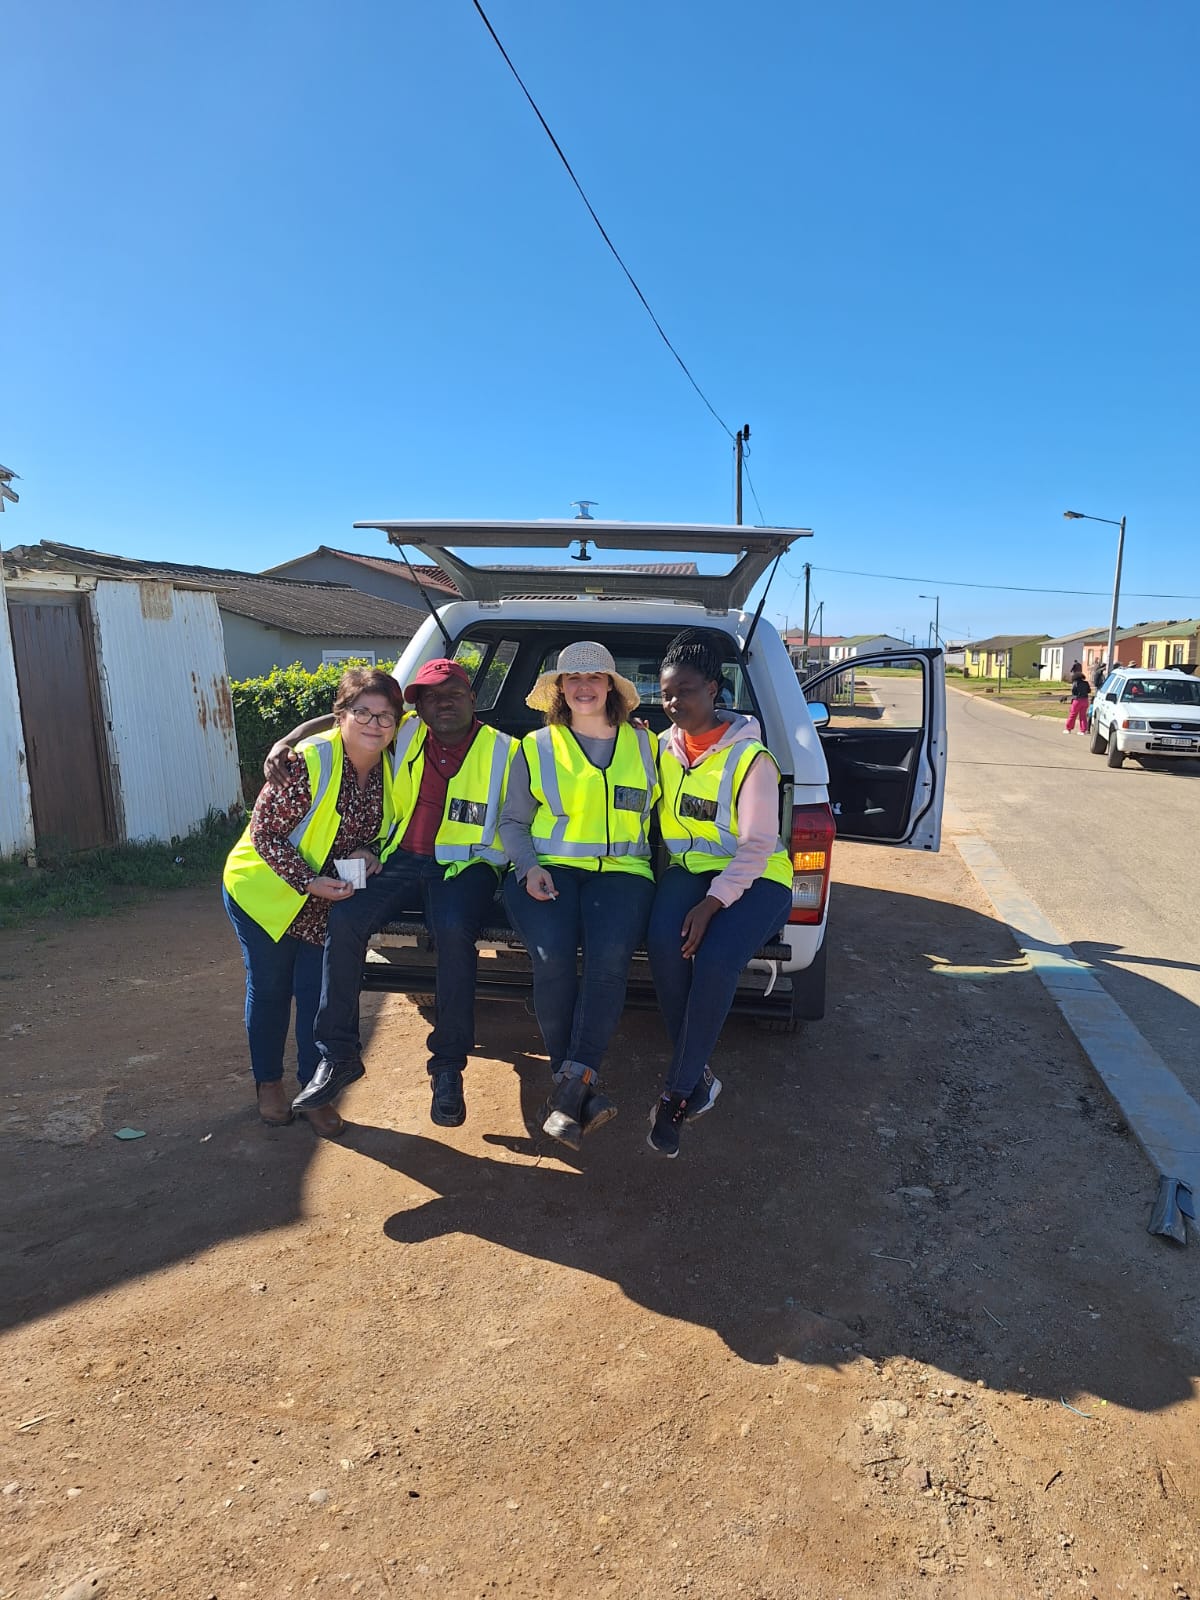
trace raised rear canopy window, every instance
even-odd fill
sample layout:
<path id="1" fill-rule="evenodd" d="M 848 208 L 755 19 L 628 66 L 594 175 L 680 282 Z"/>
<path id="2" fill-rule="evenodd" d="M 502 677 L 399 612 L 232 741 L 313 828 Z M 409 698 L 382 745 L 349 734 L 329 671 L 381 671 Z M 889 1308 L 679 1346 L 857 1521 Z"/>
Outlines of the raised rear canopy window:
<path id="1" fill-rule="evenodd" d="M 722 612 L 741 609 L 758 579 L 798 539 L 811 536 L 811 530 L 795 528 L 751 528 L 714 525 L 620 523 L 586 518 L 539 521 L 448 521 L 398 520 L 357 522 L 355 528 L 382 531 L 399 550 L 411 546 L 450 575 L 465 599 L 487 604 L 513 598 L 581 596 L 603 599 L 646 599 L 676 601 Z M 568 564 L 526 563 L 484 564 L 477 560 L 482 551 L 566 550 L 576 549 Z M 700 572 L 699 563 L 725 557 L 725 571 Z M 651 551 L 666 558 L 658 563 L 644 558 Z M 618 552 L 612 561 L 591 552 Z"/>

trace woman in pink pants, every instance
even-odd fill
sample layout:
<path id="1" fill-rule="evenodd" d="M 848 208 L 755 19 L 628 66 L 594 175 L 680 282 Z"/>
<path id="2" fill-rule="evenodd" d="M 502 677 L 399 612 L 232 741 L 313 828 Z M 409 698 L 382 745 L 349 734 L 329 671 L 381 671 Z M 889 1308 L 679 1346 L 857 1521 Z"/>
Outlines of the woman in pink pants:
<path id="1" fill-rule="evenodd" d="M 1086 734 L 1088 730 L 1090 686 L 1080 666 L 1076 666 L 1071 683 L 1071 702 L 1069 714 L 1064 731 L 1071 732 L 1075 730 L 1078 723 L 1078 733 Z"/>

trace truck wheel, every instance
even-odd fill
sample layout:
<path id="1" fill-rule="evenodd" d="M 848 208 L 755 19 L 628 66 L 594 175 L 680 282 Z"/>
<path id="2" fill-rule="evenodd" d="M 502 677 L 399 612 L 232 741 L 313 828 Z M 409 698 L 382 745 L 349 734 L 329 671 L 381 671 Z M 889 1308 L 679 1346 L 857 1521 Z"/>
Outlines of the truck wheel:
<path id="1" fill-rule="evenodd" d="M 1090 750 L 1091 754 L 1100 754 L 1104 752 L 1106 742 L 1100 732 L 1097 726 L 1093 724 L 1091 735 Z"/>
<path id="2" fill-rule="evenodd" d="M 1125 757 L 1118 746 L 1115 728 L 1110 735 L 1107 747 L 1107 765 L 1111 768 L 1121 768 Z"/>

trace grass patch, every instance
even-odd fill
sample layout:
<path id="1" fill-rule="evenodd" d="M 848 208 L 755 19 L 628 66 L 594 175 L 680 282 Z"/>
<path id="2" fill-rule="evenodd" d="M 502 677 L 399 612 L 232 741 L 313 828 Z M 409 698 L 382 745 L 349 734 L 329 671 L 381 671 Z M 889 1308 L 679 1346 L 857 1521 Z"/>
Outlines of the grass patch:
<path id="1" fill-rule="evenodd" d="M 995 678 L 964 678 L 953 676 L 946 681 L 953 687 L 972 694 L 980 699 L 985 698 L 1015 707 L 1035 716 L 1066 719 L 1069 713 L 1070 693 L 1068 684 L 1037 678 L 1004 678 L 999 686 Z"/>
<path id="2" fill-rule="evenodd" d="M 61 857 L 47 857 L 34 870 L 13 859 L 0 861 L 0 929 L 19 927 L 46 917 L 73 919 L 109 915 L 158 891 L 192 885 L 216 884 L 227 854 L 245 824 L 213 812 L 200 827 L 186 837 L 166 843 L 129 844 Z"/>

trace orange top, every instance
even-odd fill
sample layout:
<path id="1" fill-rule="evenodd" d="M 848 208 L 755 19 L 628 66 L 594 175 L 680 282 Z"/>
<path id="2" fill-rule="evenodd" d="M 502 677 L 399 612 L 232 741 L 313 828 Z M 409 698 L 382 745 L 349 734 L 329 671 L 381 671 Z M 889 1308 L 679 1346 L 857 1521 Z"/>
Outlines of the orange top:
<path id="1" fill-rule="evenodd" d="M 694 765 L 712 746 L 716 744 L 727 730 L 727 724 L 719 721 L 716 726 L 708 732 L 695 736 L 681 730 L 685 752 L 690 767 Z"/>

